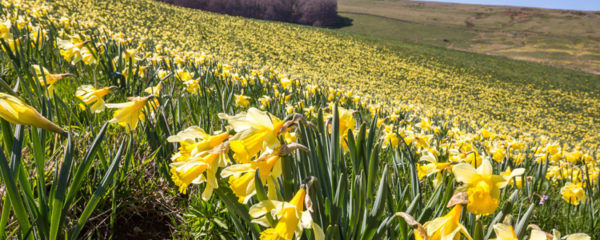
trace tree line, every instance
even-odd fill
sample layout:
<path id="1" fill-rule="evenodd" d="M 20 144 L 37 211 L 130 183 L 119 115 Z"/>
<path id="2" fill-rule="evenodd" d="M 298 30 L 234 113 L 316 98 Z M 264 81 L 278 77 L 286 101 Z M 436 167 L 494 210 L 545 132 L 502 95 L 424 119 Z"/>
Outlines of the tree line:
<path id="1" fill-rule="evenodd" d="M 316 26 L 330 26 L 335 24 L 337 20 L 337 0 L 158 0 L 160 1 L 175 5 L 236 16 L 241 16 L 251 18 L 279 21 L 302 24 Z"/>

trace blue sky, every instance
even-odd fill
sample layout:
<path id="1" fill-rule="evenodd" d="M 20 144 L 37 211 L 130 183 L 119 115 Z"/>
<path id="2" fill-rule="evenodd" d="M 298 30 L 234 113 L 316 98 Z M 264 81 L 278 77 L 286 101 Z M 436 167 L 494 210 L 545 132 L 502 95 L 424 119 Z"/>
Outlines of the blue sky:
<path id="1" fill-rule="evenodd" d="M 425 1 L 448 2 L 457 3 L 480 4 L 491 5 L 506 5 L 511 6 L 534 7 L 542 8 L 561 9 L 575 10 L 596 11 L 600 11 L 600 0 L 421 0 Z"/>

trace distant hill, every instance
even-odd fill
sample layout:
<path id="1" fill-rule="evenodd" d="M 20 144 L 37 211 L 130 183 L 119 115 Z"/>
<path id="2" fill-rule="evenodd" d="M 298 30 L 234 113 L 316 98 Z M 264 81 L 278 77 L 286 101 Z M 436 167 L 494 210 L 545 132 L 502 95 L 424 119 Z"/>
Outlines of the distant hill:
<path id="1" fill-rule="evenodd" d="M 543 9 L 522 7 L 494 6 L 399 0 L 339 0 L 338 5 L 342 16 L 352 19 L 352 25 L 341 30 L 391 39 L 405 40 L 450 48 L 535 62 L 600 74 L 600 23 L 600 12 Z"/>

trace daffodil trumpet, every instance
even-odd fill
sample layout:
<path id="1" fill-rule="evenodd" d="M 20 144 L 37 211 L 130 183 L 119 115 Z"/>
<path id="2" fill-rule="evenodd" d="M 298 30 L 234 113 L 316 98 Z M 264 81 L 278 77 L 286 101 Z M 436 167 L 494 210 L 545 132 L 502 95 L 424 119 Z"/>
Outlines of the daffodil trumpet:
<path id="1" fill-rule="evenodd" d="M 146 121 L 146 115 L 144 112 L 144 108 L 146 107 L 148 100 L 157 97 L 153 95 L 143 97 L 132 97 L 128 98 L 129 102 L 114 104 L 106 104 L 106 108 L 119 108 L 114 113 L 112 119 L 108 122 L 115 123 L 127 128 L 128 132 L 129 131 L 135 130 L 137 126 L 139 121 Z M 149 106 L 152 108 L 157 106 Z"/>

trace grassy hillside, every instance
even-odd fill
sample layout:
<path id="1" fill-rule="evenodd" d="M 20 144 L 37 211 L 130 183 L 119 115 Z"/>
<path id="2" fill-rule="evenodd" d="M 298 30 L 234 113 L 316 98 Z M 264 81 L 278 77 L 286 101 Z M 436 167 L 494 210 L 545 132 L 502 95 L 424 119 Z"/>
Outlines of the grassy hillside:
<path id="1" fill-rule="evenodd" d="M 236 18 L 172 6 L 147 0 L 141 1 L 66 1 L 58 4 L 58 11 L 67 12 L 81 19 L 90 19 L 127 33 L 140 39 L 158 39 L 165 44 L 181 49 L 200 50 L 217 54 L 224 59 L 239 60 L 258 66 L 268 66 L 314 83 L 336 86 L 377 97 L 383 102 L 405 102 L 443 110 L 450 109 L 466 119 L 476 119 L 487 122 L 520 127 L 536 132 L 551 134 L 565 140 L 583 140 L 587 143 L 597 143 L 600 130 L 600 125 L 596 123 L 600 117 L 599 103 L 600 76 L 524 62 L 456 51 L 398 41 L 388 41 L 377 38 L 288 24 Z"/>
<path id="2" fill-rule="evenodd" d="M 597 149 L 580 147 L 581 141 L 558 142 L 552 138 L 532 136 L 544 127 L 528 129 L 525 118 L 532 112 L 547 120 L 557 116 L 571 116 L 584 121 L 595 114 L 597 82 L 589 75 L 504 59 L 408 43 L 297 26 L 241 19 L 176 8 L 150 1 L 34 1 L 7 0 L 0 3 L 0 143 L 0 239 L 147 239 L 151 238 L 204 239 L 412 239 L 419 235 L 424 239 L 454 239 L 456 233 L 481 240 L 504 235 L 553 237 L 558 239 L 571 233 L 579 239 L 599 238 L 600 167 Z M 561 118 L 547 126 L 563 123 Z M 424 105 L 422 110 L 409 103 Z M 558 113 L 560 107 L 571 111 Z"/>
<path id="3" fill-rule="evenodd" d="M 600 74 L 600 32 L 597 27 L 600 23 L 600 13 L 590 12 L 514 7 L 425 2 L 402 0 L 386 0 L 382 1 L 366 0 L 339 0 L 339 9 L 344 17 L 352 19 L 353 25 L 341 29 L 345 31 L 360 33 L 393 39 L 405 40 L 456 49 L 541 63 L 549 65 Z"/>

